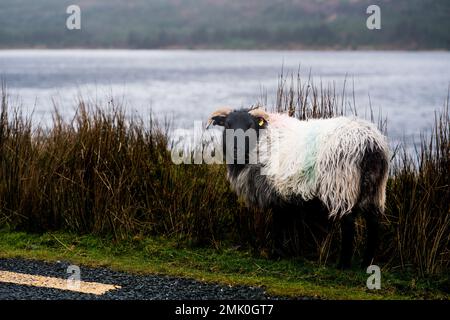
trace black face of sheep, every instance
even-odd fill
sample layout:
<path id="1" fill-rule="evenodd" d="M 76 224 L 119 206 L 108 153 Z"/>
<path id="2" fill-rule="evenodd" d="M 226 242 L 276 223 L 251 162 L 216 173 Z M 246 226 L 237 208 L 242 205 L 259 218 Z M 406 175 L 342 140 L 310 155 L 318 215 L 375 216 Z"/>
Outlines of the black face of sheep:
<path id="1" fill-rule="evenodd" d="M 250 109 L 232 110 L 227 108 L 223 108 L 215 112 L 210 119 L 210 123 L 224 127 L 223 136 L 223 153 L 227 164 L 241 166 L 248 164 L 256 164 L 257 160 L 255 152 L 261 129 L 265 129 L 267 125 L 266 114 L 257 109 Z"/>

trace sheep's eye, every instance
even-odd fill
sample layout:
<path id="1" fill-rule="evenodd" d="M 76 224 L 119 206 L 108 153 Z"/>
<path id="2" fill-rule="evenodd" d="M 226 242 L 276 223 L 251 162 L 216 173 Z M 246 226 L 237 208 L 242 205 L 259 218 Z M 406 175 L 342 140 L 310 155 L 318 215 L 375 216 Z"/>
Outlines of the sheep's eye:
<path id="1" fill-rule="evenodd" d="M 258 122 L 258 124 L 261 128 L 264 124 L 264 119 L 260 118 Z"/>

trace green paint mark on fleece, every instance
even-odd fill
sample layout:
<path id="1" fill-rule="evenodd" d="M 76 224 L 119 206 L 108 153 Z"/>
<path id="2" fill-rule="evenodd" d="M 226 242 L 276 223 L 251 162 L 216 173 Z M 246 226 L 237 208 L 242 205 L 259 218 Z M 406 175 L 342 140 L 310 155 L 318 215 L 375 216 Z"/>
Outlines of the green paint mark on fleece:
<path id="1" fill-rule="evenodd" d="M 307 182 L 311 187 L 315 185 L 316 181 L 316 164 L 317 158 L 318 140 L 317 133 L 318 135 L 317 126 L 318 125 L 309 127 L 309 132 L 305 143 L 306 147 L 305 152 L 304 162 L 301 174 Z"/>

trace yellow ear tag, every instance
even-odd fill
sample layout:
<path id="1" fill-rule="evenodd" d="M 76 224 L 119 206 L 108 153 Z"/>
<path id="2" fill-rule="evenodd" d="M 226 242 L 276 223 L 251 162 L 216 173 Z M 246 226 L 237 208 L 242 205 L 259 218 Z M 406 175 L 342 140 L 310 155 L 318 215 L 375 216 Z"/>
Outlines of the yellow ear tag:
<path id="1" fill-rule="evenodd" d="M 261 128 L 264 124 L 264 119 L 261 118 L 258 123 Z"/>

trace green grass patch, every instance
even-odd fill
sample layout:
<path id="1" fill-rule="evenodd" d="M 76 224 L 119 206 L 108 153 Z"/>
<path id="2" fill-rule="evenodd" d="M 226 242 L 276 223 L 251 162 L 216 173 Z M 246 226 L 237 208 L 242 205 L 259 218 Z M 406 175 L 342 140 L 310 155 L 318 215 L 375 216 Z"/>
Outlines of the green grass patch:
<path id="1" fill-rule="evenodd" d="M 341 271 L 331 267 L 321 267 L 314 263 L 298 259 L 275 261 L 255 257 L 248 251 L 224 245 L 216 249 L 183 246 L 171 239 L 161 238 L 136 237 L 130 240 L 116 240 L 86 235 L 82 236 L 58 232 L 39 235 L 3 230 L 0 233 L 0 257 L 5 258 L 17 257 L 49 261 L 64 260 L 72 263 L 94 267 L 103 266 L 116 270 L 139 274 L 161 274 L 192 278 L 207 282 L 216 282 L 222 284 L 260 286 L 265 288 L 268 294 L 280 296 L 297 297 L 307 296 L 325 299 L 449 299 L 449 278 L 441 275 L 440 278 L 418 278 L 406 272 L 398 273 L 382 270 L 382 290 L 367 290 L 365 281 L 369 275 L 362 270 Z"/>

